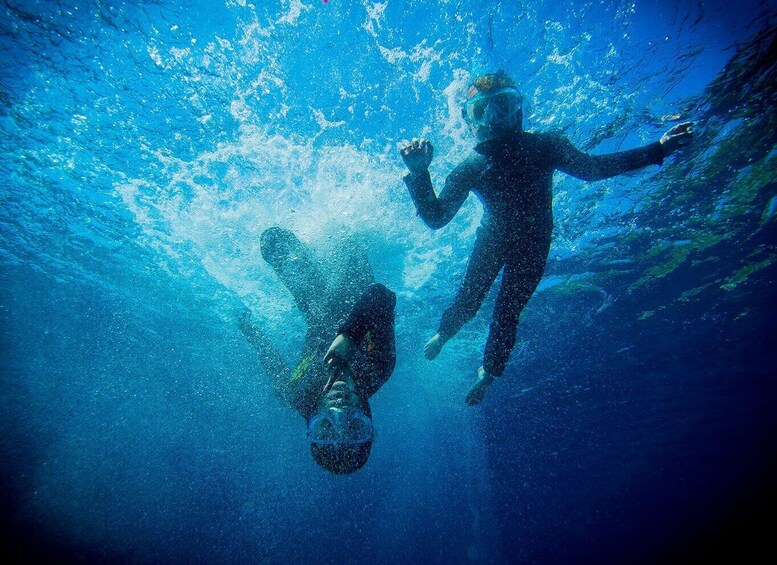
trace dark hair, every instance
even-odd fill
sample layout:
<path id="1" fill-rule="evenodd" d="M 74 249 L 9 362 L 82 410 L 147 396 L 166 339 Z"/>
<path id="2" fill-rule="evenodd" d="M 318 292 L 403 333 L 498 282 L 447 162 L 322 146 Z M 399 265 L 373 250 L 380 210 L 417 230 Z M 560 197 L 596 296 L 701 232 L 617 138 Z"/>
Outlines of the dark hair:
<path id="1" fill-rule="evenodd" d="M 355 472 L 365 465 L 369 457 L 372 445 L 372 441 L 359 444 L 346 444 L 326 445 L 310 444 L 311 454 L 316 463 L 328 471 L 335 474 L 349 474 Z"/>
<path id="2" fill-rule="evenodd" d="M 310 443 L 311 455 L 318 465 L 335 474 L 349 474 L 358 470 L 365 465 L 371 452 L 372 442 L 372 437 L 369 441 L 358 444 L 350 444 L 346 443 L 323 445 Z M 367 399 L 359 394 L 359 408 L 372 420 L 371 407 Z"/>

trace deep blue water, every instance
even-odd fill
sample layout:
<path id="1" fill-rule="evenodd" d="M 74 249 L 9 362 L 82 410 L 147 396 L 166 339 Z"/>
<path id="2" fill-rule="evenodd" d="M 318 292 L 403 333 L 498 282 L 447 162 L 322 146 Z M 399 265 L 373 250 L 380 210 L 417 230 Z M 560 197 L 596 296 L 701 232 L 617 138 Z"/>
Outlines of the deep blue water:
<path id="1" fill-rule="evenodd" d="M 689 563 L 714 555 L 748 562 L 759 550 L 771 556 L 777 451 L 777 330 L 774 295 L 777 278 L 777 7 L 774 2 L 604 2 L 321 1 L 61 2 L 6 0 L 0 7 L 0 402 L 3 547 L 56 561 L 311 563 Z M 478 408 L 465 407 L 463 397 L 479 365 L 495 295 L 433 363 L 420 352 L 459 284 L 482 212 L 472 195 L 450 226 L 432 233 L 416 215 L 403 183 L 399 146 L 420 133 L 436 143 L 432 174 L 438 184 L 474 145 L 458 111 L 463 92 L 474 75 L 502 67 L 518 79 L 526 100 L 524 127 L 536 131 L 562 131 L 579 147 L 595 154 L 646 144 L 678 121 L 696 121 L 695 142 L 661 166 L 594 184 L 557 174 L 554 191 L 555 236 L 545 278 L 523 314 L 516 346 L 506 373 Z M 334 242 L 353 235 L 364 245 L 379 280 L 397 292 L 398 364 L 393 376 L 372 401 L 377 437 L 369 463 L 354 476 L 330 476 L 309 458 L 302 418 L 277 402 L 235 320 L 245 306 L 293 363 L 305 328 L 290 296 L 259 254 L 259 233 L 273 225 L 288 227 L 325 259 Z"/>

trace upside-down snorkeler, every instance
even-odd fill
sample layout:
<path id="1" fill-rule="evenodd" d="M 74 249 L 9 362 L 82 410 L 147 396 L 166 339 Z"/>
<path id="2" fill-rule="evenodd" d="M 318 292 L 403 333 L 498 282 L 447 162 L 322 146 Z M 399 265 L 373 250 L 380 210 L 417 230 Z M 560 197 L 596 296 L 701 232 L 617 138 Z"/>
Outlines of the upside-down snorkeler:
<path id="1" fill-rule="evenodd" d="M 437 331 L 424 347 L 425 357 L 434 359 L 445 344 L 477 313 L 499 272 L 503 270 L 501 286 L 496 302 L 481 367 L 464 400 L 469 405 L 479 404 L 495 378 L 502 375 L 514 345 L 519 316 L 542 278 L 550 248 L 552 227 L 552 175 L 556 169 L 583 180 L 592 181 L 608 178 L 653 164 L 661 165 L 666 157 L 691 140 L 691 122 L 679 124 L 668 130 L 659 141 L 637 149 L 595 156 L 578 151 L 568 139 L 560 135 L 524 132 L 522 128 L 522 97 L 513 80 L 503 71 L 478 77 L 468 90 L 462 113 L 478 141 L 473 152 L 450 173 L 439 196 L 435 194 L 428 169 L 433 157 L 433 146 L 425 139 L 415 139 L 400 152 L 409 173 L 404 179 L 419 215 L 431 229 L 440 229 L 451 221 L 472 190 L 484 206 L 484 214 L 464 276 L 454 301 L 444 312 Z"/>
<path id="2" fill-rule="evenodd" d="M 391 376 L 396 362 L 394 316 L 396 300 L 394 293 L 382 285 L 373 283 L 373 273 L 366 256 L 352 246 L 339 250 L 336 259 L 341 265 L 326 264 L 327 270 L 322 270 L 309 251 L 292 232 L 274 226 L 263 233 L 260 240 L 262 255 L 291 293 L 297 305 L 306 318 L 308 327 L 299 363 L 292 372 L 266 335 L 251 320 L 250 311 L 244 311 L 239 318 L 240 329 L 255 350 L 277 396 L 306 419 L 311 455 L 320 466 L 335 474 L 347 474 L 359 470 L 368 460 L 373 440 L 373 424 L 369 399 Z"/>

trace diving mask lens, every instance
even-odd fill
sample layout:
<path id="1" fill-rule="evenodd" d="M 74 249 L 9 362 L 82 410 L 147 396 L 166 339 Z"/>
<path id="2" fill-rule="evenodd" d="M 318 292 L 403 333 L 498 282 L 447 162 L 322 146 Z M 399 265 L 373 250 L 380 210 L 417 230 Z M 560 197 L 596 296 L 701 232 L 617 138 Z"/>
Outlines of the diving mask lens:
<path id="1" fill-rule="evenodd" d="M 360 410 L 350 410 L 338 409 L 316 415 L 310 421 L 308 427 L 308 434 L 309 442 L 321 445 L 344 444 L 355 444 L 364 443 L 370 440 L 372 436 L 372 420 Z"/>
<path id="2" fill-rule="evenodd" d="M 465 103 L 462 114 L 465 120 L 473 125 L 496 124 L 506 121 L 518 111 L 522 102 L 522 98 L 514 88 L 506 88 L 490 93 L 481 93 L 472 98 Z"/>

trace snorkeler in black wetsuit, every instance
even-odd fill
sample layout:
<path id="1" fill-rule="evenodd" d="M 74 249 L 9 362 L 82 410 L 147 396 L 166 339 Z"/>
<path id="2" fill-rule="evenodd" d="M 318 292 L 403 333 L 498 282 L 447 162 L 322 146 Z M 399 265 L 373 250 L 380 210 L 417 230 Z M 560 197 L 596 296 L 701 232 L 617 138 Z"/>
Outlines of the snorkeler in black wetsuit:
<path id="1" fill-rule="evenodd" d="M 561 135 L 528 133 L 522 130 L 522 99 L 513 80 L 503 71 L 478 77 L 469 89 L 462 113 L 479 141 L 472 153 L 450 173 L 439 196 L 435 194 L 428 168 L 433 156 L 433 146 L 425 139 L 415 139 L 401 150 L 401 155 L 410 172 L 404 179 L 419 215 L 431 229 L 440 229 L 453 218 L 472 190 L 483 203 L 484 215 L 461 286 L 452 304 L 443 314 L 437 333 L 428 341 L 424 349 L 427 358 L 434 359 L 443 347 L 479 309 L 500 270 L 504 269 L 481 368 L 466 397 L 467 405 L 479 404 L 495 377 L 502 375 L 514 345 L 519 317 L 542 277 L 550 248 L 552 227 L 552 175 L 557 169 L 581 179 L 591 181 L 603 179 L 654 164 L 661 165 L 664 158 L 691 138 L 690 122 L 673 126 L 659 141 L 638 149 L 593 157 L 579 151 Z"/>
<path id="2" fill-rule="evenodd" d="M 307 421 L 311 454 L 318 464 L 336 474 L 352 473 L 364 465 L 370 455 L 373 434 L 372 415 L 368 399 L 391 377 L 395 364 L 394 310 L 396 302 L 395 294 L 382 285 L 373 283 L 373 273 L 365 255 L 352 246 L 336 253 L 341 265 L 328 265 L 329 280 L 325 277 L 307 249 L 291 231 L 271 227 L 263 233 L 260 240 L 262 255 L 280 277 L 306 318 L 308 329 L 298 365 L 292 373 L 281 356 L 264 333 L 251 322 L 250 312 L 244 311 L 239 318 L 240 329 L 256 351 L 277 396 L 300 413 Z"/>

